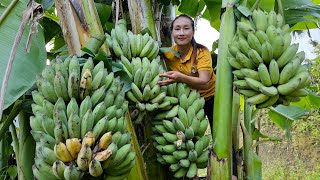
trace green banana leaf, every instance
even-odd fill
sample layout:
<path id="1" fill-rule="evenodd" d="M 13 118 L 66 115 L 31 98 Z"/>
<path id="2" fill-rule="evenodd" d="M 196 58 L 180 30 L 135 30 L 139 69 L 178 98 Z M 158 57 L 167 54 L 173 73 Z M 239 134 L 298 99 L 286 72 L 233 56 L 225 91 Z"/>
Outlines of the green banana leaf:
<path id="1" fill-rule="evenodd" d="M 9 106 L 28 90 L 34 84 L 36 77 L 43 69 L 45 65 L 46 61 L 46 57 L 45 42 L 42 28 L 38 26 L 38 33 L 33 36 L 31 44 L 30 53 L 25 52 L 25 48 L 30 28 L 30 23 L 24 32 L 16 54 L 9 79 L 8 85 L 5 97 L 4 110 Z M 0 24 L 0 47 L 1 51 L 0 62 L 0 78 L 1 86 L 8 62 L 11 50 L 18 30 L 21 23 L 22 14 L 27 6 L 28 0 L 21 0 L 16 3 L 12 9 L 5 18 Z M 2 0 L 0 7 L 0 14 L 1 16 L 8 6 L 12 0 Z"/>
<path id="2" fill-rule="evenodd" d="M 279 106 L 270 108 L 269 114 L 270 120 L 276 124 L 279 127 L 284 130 L 285 130 L 285 135 L 288 137 L 290 137 L 292 123 L 297 120 L 302 116 L 308 113 L 308 110 L 302 108 L 298 106 L 289 106 L 277 105 Z"/>

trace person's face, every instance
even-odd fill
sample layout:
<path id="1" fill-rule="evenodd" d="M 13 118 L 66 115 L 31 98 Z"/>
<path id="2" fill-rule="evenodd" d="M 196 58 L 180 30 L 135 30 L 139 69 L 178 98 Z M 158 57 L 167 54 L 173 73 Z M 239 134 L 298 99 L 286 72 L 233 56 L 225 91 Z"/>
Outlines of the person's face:
<path id="1" fill-rule="evenodd" d="M 175 20 L 173 24 L 172 35 L 174 40 L 177 45 L 186 45 L 190 43 L 192 38 L 194 34 L 193 27 L 192 28 L 192 23 L 188 18 L 184 17 L 179 17 L 179 18 Z"/>

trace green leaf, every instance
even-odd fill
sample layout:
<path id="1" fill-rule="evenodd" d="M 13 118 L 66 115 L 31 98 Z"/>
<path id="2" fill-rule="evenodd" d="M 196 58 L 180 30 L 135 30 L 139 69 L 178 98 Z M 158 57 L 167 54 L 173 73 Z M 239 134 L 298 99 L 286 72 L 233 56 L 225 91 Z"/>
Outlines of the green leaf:
<path id="1" fill-rule="evenodd" d="M 180 57 L 180 56 L 179 52 L 174 50 L 170 47 L 162 47 L 159 49 L 161 53 L 167 52 L 171 52 L 172 53 L 176 56 L 174 57 Z"/>
<path id="2" fill-rule="evenodd" d="M 286 106 L 280 105 L 274 108 L 272 107 L 268 114 L 272 122 L 274 122 L 276 125 L 284 130 L 285 130 L 287 137 L 291 136 L 290 135 L 292 122 L 299 119 L 302 115 L 305 115 L 308 111 L 297 106 Z"/>
<path id="3" fill-rule="evenodd" d="M 30 53 L 25 52 L 25 47 L 30 29 L 30 25 L 28 25 L 25 30 L 22 37 L 13 63 L 9 80 L 5 97 L 4 110 L 9 106 L 21 96 L 35 83 L 36 75 L 40 74 L 44 67 L 45 67 L 46 59 L 45 41 L 44 38 L 43 29 L 38 25 L 38 33 L 33 36 L 31 43 Z M 10 12 L 4 21 L 0 25 L 0 47 L 1 51 L 0 62 L 0 78 L 1 86 L 8 62 L 10 54 L 16 35 L 21 23 L 22 15 L 27 5 L 28 0 L 20 0 L 14 7 Z M 0 14 L 2 14 L 8 5 L 12 1 L 8 0 L 2 0 L 0 8 Z"/>
<path id="4" fill-rule="evenodd" d="M 10 177 L 11 180 L 14 180 L 17 176 L 17 167 L 14 165 L 12 165 L 7 168 L 7 172 Z"/>
<path id="5" fill-rule="evenodd" d="M 204 0 L 206 3 L 207 9 L 210 15 L 210 19 L 206 19 L 209 20 L 212 27 L 219 31 L 220 27 L 220 12 L 222 5 L 221 1 L 217 0 Z"/>
<path id="6" fill-rule="evenodd" d="M 105 24 L 107 23 L 109 18 L 110 18 L 112 11 L 112 7 L 109 5 L 101 3 L 95 3 L 96 8 L 99 16 L 99 18 L 101 22 L 101 24 Z"/>
<path id="7" fill-rule="evenodd" d="M 254 128 L 252 135 L 252 139 L 255 140 L 257 140 L 259 138 L 268 138 L 268 136 L 262 133 L 256 128 Z"/>
<path id="8" fill-rule="evenodd" d="M 42 6 L 44 9 L 45 10 L 50 9 L 54 4 L 54 0 L 40 0 L 40 2 L 39 2 Z"/>
<path id="9" fill-rule="evenodd" d="M 308 94 L 306 97 L 301 97 L 301 100 L 298 102 L 293 102 L 290 104 L 297 106 L 298 106 L 304 109 L 309 110 L 313 107 L 320 108 L 320 96 L 317 95 L 313 93 Z"/>
<path id="10" fill-rule="evenodd" d="M 191 17 L 195 17 L 197 15 L 199 4 L 198 0 L 182 0 L 178 10 L 183 13 L 190 15 Z"/>
<path id="11" fill-rule="evenodd" d="M 241 5 L 236 8 L 246 17 L 250 16 L 251 14 L 252 16 L 252 12 L 249 10 L 251 9 L 249 9 L 245 6 L 243 6 Z"/>
<path id="12" fill-rule="evenodd" d="M 254 175 L 253 179 L 257 180 L 261 180 L 262 178 L 262 163 L 261 159 L 255 152 L 251 151 L 250 150 L 250 155 L 253 160 L 254 171 Z"/>

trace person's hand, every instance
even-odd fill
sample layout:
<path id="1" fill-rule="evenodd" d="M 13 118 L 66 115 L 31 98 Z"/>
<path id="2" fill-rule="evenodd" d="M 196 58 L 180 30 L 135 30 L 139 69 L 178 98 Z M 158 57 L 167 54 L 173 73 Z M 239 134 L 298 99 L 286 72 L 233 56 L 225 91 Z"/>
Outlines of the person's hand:
<path id="1" fill-rule="evenodd" d="M 158 81 L 158 84 L 161 86 L 163 86 L 171 84 L 176 82 L 180 82 L 183 76 L 184 75 L 180 72 L 176 71 L 170 71 L 159 75 L 160 77 L 164 77 L 168 78 L 168 79 L 160 81 Z"/>

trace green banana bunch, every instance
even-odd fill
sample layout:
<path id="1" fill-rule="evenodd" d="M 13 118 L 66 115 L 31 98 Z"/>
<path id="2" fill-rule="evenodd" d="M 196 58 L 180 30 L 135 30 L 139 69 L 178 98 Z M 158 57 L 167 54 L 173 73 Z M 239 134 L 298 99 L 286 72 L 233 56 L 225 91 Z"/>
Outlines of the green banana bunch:
<path id="1" fill-rule="evenodd" d="M 183 178 L 181 177 L 193 178 L 197 173 L 198 168 L 204 168 L 203 164 L 208 161 L 208 148 L 210 140 L 210 136 L 205 134 L 209 124 L 209 122 L 205 115 L 203 108 L 205 103 L 203 98 L 200 98 L 200 93 L 196 90 L 192 90 L 184 84 L 180 83 L 171 84 L 167 89 L 167 94 L 171 96 L 165 96 L 165 101 L 170 101 L 174 106 L 167 110 L 161 110 L 155 117 L 153 132 L 154 145 L 157 150 L 157 161 L 164 165 L 169 165 L 169 170 L 173 172 L 176 178 Z"/>
<path id="2" fill-rule="evenodd" d="M 106 33 L 106 41 L 108 45 L 112 50 L 115 56 L 119 57 L 123 56 L 129 60 L 130 60 L 135 57 L 146 57 L 149 59 L 155 59 L 159 52 L 160 47 L 159 42 L 154 40 L 148 33 L 143 34 L 133 34 L 131 31 L 120 27 L 126 26 L 126 22 L 123 22 L 126 20 L 121 19 L 121 24 L 116 25 L 114 29 L 112 29 L 110 34 Z M 125 67 L 129 70 L 127 66 Z"/>
<path id="3" fill-rule="evenodd" d="M 36 160 L 33 169 L 34 175 L 39 179 L 49 178 L 50 179 L 80 179 L 84 176 L 91 176 L 100 178 L 104 178 L 107 174 L 111 176 L 116 176 L 127 177 L 128 173 L 134 165 L 135 153 L 131 151 L 131 136 L 127 131 L 127 120 L 125 117 L 129 104 L 126 100 L 122 82 L 120 81 L 120 77 L 115 77 L 113 72 L 109 73 L 102 61 L 94 65 L 92 58 L 87 59 L 82 65 L 83 60 L 74 56 L 68 56 L 65 60 L 59 59 L 55 60 L 53 64 L 46 67 L 38 78 L 36 83 L 38 88 L 32 92 L 34 103 L 31 105 L 34 115 L 30 117 L 30 121 L 31 133 L 37 144 L 36 153 Z M 122 30 L 117 29 L 116 35 L 120 45 L 124 45 L 125 39 L 121 34 Z M 125 63 L 131 67 L 131 62 L 123 58 Z M 149 86 L 151 93 L 150 82 L 145 80 L 145 86 Z M 112 164 L 107 168 L 103 168 L 103 164 Z M 118 174 L 112 171 L 119 170 Z"/>
<path id="4" fill-rule="evenodd" d="M 305 60 L 305 55 L 302 51 L 297 53 L 299 45 L 291 42 L 290 28 L 288 24 L 284 24 L 283 18 L 280 14 L 276 14 L 274 10 L 267 12 L 257 9 L 252 12 L 250 19 L 243 17 L 237 23 L 237 29 L 236 33 L 228 47 L 230 53 L 228 60 L 233 69 L 233 73 L 236 78 L 233 84 L 238 88 L 239 93 L 247 97 L 246 101 L 258 108 L 265 108 L 282 104 L 287 105 L 291 102 L 299 101 L 307 92 L 304 88 L 310 84 L 310 76 L 307 71 L 301 64 Z"/>

